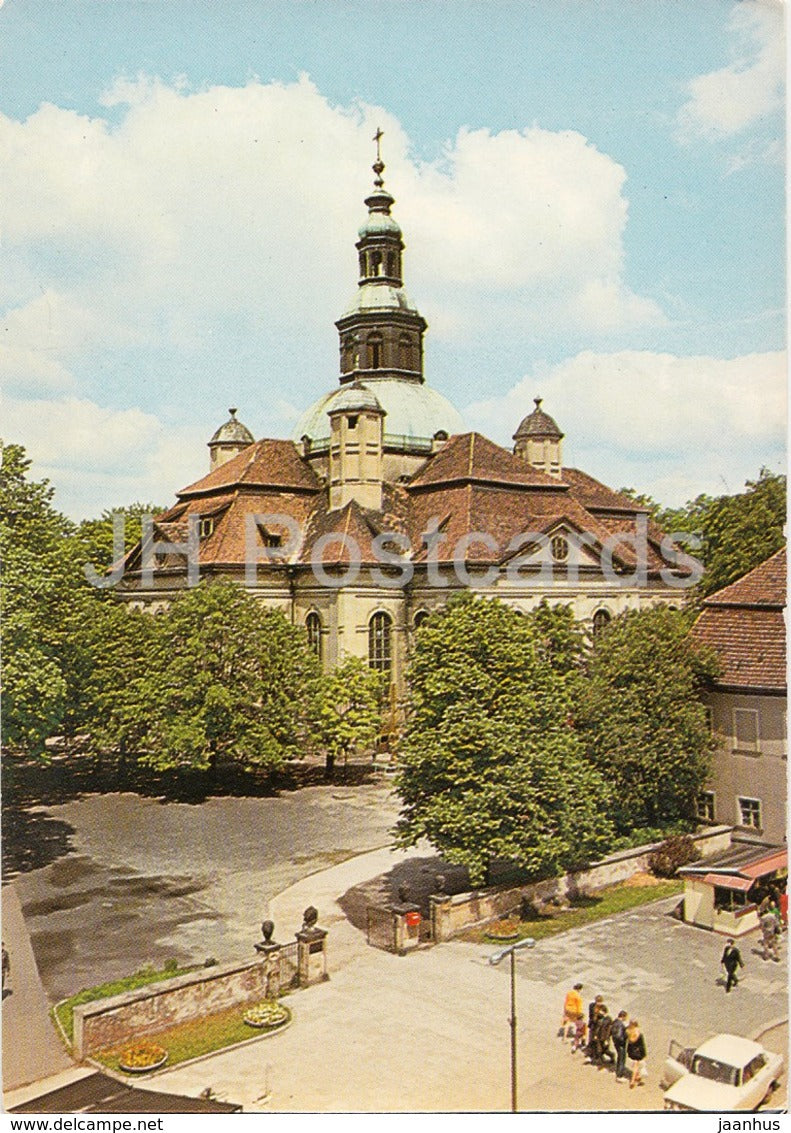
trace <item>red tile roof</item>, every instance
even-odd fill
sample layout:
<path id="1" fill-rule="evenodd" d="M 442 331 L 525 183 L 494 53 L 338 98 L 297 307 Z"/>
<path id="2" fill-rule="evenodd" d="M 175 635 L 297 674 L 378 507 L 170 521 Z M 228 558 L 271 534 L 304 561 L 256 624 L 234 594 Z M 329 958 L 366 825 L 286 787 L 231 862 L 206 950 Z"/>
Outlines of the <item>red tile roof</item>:
<path id="1" fill-rule="evenodd" d="M 785 548 L 781 548 L 757 567 L 733 583 L 708 597 L 705 602 L 705 606 L 756 606 L 783 609 L 786 603 L 787 557 Z"/>
<path id="2" fill-rule="evenodd" d="M 459 483 L 474 481 L 513 485 L 538 486 L 549 490 L 561 492 L 566 490 L 564 483 L 543 472 L 533 468 L 524 461 L 481 435 L 473 432 L 454 436 L 435 454 L 431 456 L 410 482 L 409 487 L 414 490 L 433 485 Z"/>
<path id="3" fill-rule="evenodd" d="M 206 494 L 241 485 L 254 487 L 303 491 L 319 491 L 320 483 L 310 464 L 302 459 L 294 443 L 287 440 L 263 439 L 245 449 L 234 458 L 178 493 L 179 499 Z"/>
<path id="4" fill-rule="evenodd" d="M 786 557 L 785 550 L 781 550 L 743 577 L 705 600 L 702 611 L 691 631 L 692 639 L 715 649 L 723 669 L 716 682 L 719 687 L 750 690 L 786 691 L 787 682 L 786 659 L 786 629 L 784 616 Z"/>

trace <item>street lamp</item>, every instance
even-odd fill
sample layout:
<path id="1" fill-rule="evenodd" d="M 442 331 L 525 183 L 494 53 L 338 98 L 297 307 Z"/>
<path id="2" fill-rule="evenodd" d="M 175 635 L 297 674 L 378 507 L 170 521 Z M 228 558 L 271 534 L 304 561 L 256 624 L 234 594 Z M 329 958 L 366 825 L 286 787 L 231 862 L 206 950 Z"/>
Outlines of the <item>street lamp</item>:
<path id="1" fill-rule="evenodd" d="M 517 1112 L 517 1033 L 516 1006 L 515 959 L 515 953 L 520 950 L 533 948 L 536 943 L 535 938 L 526 938 L 493 953 L 488 958 L 490 965 L 498 965 L 505 955 L 510 955 L 510 976 L 511 1016 L 509 1021 L 511 1032 L 511 1112 Z"/>

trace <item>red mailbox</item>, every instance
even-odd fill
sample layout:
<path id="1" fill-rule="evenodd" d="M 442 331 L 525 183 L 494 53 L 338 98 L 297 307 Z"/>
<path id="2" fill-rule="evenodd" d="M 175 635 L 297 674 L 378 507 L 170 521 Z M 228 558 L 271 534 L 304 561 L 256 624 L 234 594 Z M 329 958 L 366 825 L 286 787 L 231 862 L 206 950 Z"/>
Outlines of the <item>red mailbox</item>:
<path id="1" fill-rule="evenodd" d="M 419 911 L 411 911 L 406 913 L 405 917 L 406 925 L 411 928 L 418 927 L 421 921 L 421 915 Z"/>

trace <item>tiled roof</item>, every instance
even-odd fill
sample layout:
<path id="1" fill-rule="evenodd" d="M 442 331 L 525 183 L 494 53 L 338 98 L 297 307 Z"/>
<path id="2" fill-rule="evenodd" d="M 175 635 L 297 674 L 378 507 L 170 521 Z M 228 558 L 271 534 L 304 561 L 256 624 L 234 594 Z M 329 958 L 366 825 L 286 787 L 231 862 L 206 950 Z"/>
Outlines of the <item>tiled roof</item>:
<path id="1" fill-rule="evenodd" d="M 562 478 L 572 489 L 579 500 L 585 507 L 593 509 L 603 509 L 636 513 L 648 511 L 644 506 L 637 504 L 634 500 L 623 494 L 612 490 L 588 474 L 580 470 L 573 468 L 564 467 L 562 471 Z"/>
<path id="2" fill-rule="evenodd" d="M 706 599 L 701 613 L 690 632 L 693 639 L 714 649 L 719 658 L 722 670 L 716 683 L 722 687 L 782 691 L 786 690 L 786 630 L 783 610 L 785 602 L 785 550 L 781 550 L 742 578 Z"/>
<path id="3" fill-rule="evenodd" d="M 758 606 L 779 609 L 784 608 L 786 601 L 787 556 L 785 547 L 781 549 L 740 579 L 708 597 L 705 602 L 704 606 Z"/>
<path id="4" fill-rule="evenodd" d="M 330 513 L 327 490 L 292 441 L 261 440 L 180 493 L 178 503 L 157 518 L 156 539 L 180 544 L 186 542 L 190 515 L 214 519 L 213 530 L 200 538 L 199 551 L 201 567 L 244 566 L 252 514 L 286 514 L 299 528 L 302 540 L 283 561 L 307 567 L 315 540 L 330 534 L 343 534 L 355 540 L 363 564 L 378 564 L 372 541 L 382 532 L 402 532 L 408 537 L 415 563 L 428 558 L 424 534 L 437 523 L 444 540 L 436 552 L 437 561 L 449 562 L 460 539 L 474 532 L 485 532 L 495 544 L 471 543 L 465 558 L 471 564 L 507 563 L 517 555 L 532 553 L 518 539 L 525 533 L 550 535 L 563 528 L 586 535 L 594 557 L 612 536 L 633 534 L 635 515 L 645 510 L 578 470 L 564 470 L 562 480 L 549 476 L 477 433 L 453 436 L 404 486 L 384 483 L 382 511 L 372 512 L 354 503 Z M 631 572 L 637 565 L 634 549 L 627 540 L 612 549 L 615 567 Z M 647 570 L 654 575 L 664 564 L 657 550 L 661 532 L 649 526 Z M 324 563 L 347 564 L 349 554 L 337 540 L 327 547 Z M 173 554 L 158 559 L 161 569 L 183 568 L 184 557 Z M 265 534 L 289 537 L 288 529 L 269 523 Z M 134 571 L 139 565 L 139 549 L 127 559 L 127 570 Z"/>
<path id="5" fill-rule="evenodd" d="M 480 434 L 472 432 L 454 436 L 437 453 L 433 455 L 411 480 L 409 490 L 418 490 L 433 485 L 470 482 L 475 481 L 518 486 L 539 486 L 555 492 L 567 491 L 566 486 L 560 481 L 539 470 L 533 468 L 524 461 Z"/>
<path id="6" fill-rule="evenodd" d="M 296 446 L 292 441 L 273 439 L 263 439 L 248 447 L 235 457 L 196 482 L 181 490 L 178 494 L 180 499 L 244 485 L 254 487 L 277 489 L 293 489 L 297 491 L 318 491 L 320 487 L 319 481 L 309 464 L 301 458 Z"/>

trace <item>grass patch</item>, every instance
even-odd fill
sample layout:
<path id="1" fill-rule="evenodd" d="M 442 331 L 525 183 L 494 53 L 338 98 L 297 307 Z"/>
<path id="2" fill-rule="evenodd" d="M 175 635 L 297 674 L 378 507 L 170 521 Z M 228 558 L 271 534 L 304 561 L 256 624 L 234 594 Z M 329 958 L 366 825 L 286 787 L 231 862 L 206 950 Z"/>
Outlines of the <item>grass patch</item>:
<path id="1" fill-rule="evenodd" d="M 229 1047 L 267 1033 L 282 1029 L 288 1021 L 281 1026 L 268 1032 L 262 1029 L 249 1026 L 243 1022 L 244 1010 L 251 1005 L 240 1005 L 194 1020 L 176 1025 L 153 1036 L 157 1044 L 165 1048 L 168 1052 L 167 1067 L 171 1067 L 185 1061 Z M 93 1057 L 111 1070 L 120 1070 L 118 1059 L 127 1042 L 97 1054 Z"/>
<path id="2" fill-rule="evenodd" d="M 189 967 L 180 967 L 174 963 L 169 963 L 162 969 L 144 968 L 132 975 L 108 982 L 90 989 L 85 989 L 56 1005 L 53 1011 L 70 1043 L 73 1043 L 73 1011 L 76 1006 L 117 995 L 198 970 L 202 965 L 193 965 Z"/>
<path id="3" fill-rule="evenodd" d="M 591 895 L 575 899 L 568 910 L 518 922 L 518 938 L 532 937 L 537 940 L 604 919 L 621 912 L 679 894 L 683 891 L 683 882 L 679 880 L 670 880 L 647 886 L 634 887 L 620 883 L 602 889 Z M 487 935 L 487 926 L 481 926 L 462 934 L 460 938 L 478 943 L 492 942 Z"/>

